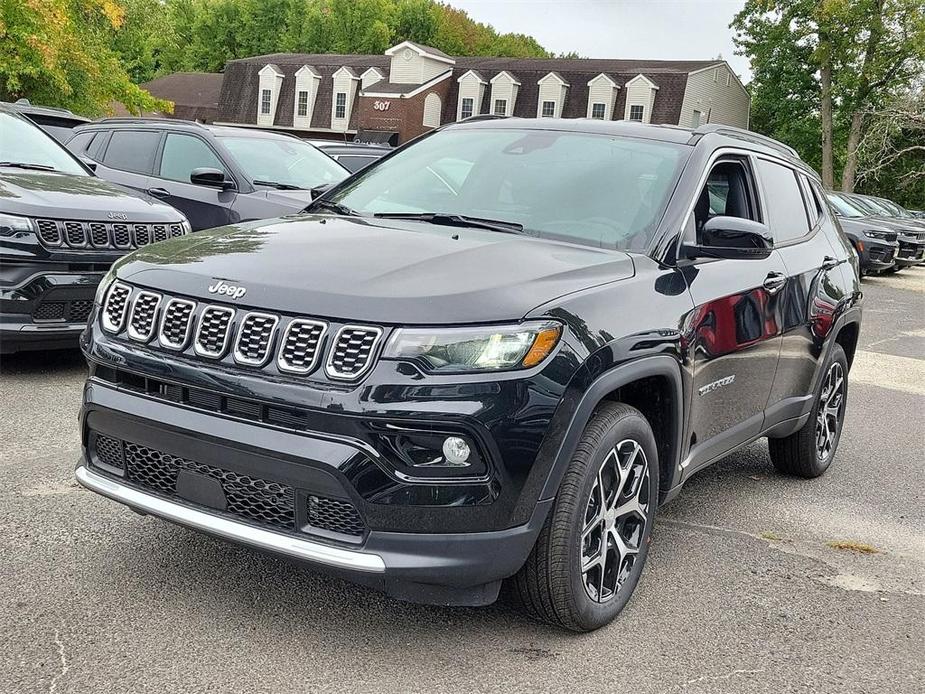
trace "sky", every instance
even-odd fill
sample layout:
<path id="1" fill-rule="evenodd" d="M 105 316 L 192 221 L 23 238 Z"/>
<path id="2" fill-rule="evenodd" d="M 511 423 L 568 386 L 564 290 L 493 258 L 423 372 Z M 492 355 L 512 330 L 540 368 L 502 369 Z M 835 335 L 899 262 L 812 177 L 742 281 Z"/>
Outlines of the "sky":
<path id="1" fill-rule="evenodd" d="M 448 4 L 466 10 L 474 20 L 490 24 L 501 33 L 515 32 L 531 35 L 548 50 L 557 53 L 577 51 L 582 57 L 636 59 L 713 59 L 721 54 L 746 83 L 751 77 L 747 59 L 734 54 L 733 32 L 729 27 L 732 17 L 745 5 L 743 0 L 448 0 Z"/>

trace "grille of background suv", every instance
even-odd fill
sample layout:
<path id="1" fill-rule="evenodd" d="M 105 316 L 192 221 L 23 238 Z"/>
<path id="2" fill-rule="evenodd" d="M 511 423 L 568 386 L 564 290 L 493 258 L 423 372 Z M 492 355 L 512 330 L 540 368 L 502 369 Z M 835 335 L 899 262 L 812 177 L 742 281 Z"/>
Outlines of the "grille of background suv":
<path id="1" fill-rule="evenodd" d="M 233 355 L 236 363 L 260 369 L 275 357 L 276 368 L 287 373 L 306 374 L 314 370 L 323 347 L 327 324 L 321 320 L 303 318 L 283 319 L 275 314 L 248 311 L 214 304 L 199 307 L 195 302 L 131 287 L 131 297 L 125 294 L 126 284 L 119 282 L 108 293 L 103 310 L 104 326 L 111 333 L 120 333 L 123 322 L 132 327 L 128 335 L 134 341 L 149 342 L 155 331 L 146 331 L 153 321 L 159 325 L 155 344 L 176 351 L 187 349 L 189 335 L 193 333 L 194 352 L 199 356 L 214 359 L 224 359 L 233 345 Z M 342 381 L 356 381 L 372 367 L 383 332 L 380 327 L 349 325 L 337 331 L 324 369 L 329 378 Z M 126 304 L 126 315 L 120 322 Z"/>
<path id="2" fill-rule="evenodd" d="M 158 224 L 90 222 L 44 219 L 38 219 L 36 222 L 40 238 L 46 245 L 84 250 L 127 250 L 143 246 L 154 242 L 185 235 L 181 223 Z"/>

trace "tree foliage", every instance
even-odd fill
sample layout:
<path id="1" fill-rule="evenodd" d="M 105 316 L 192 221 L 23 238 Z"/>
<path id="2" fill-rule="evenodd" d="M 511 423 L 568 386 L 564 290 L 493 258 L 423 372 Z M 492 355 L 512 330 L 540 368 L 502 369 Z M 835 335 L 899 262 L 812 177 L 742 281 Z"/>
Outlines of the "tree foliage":
<path id="1" fill-rule="evenodd" d="M 124 6 L 113 0 L 0 0 L 0 99 L 9 100 L 26 97 L 37 103 L 67 107 L 77 112 L 95 116 L 105 113 L 111 101 L 119 101 L 132 111 L 170 109 L 169 103 L 159 101 L 135 85 L 124 57 L 114 46 L 119 35 L 135 30 L 127 25 Z M 131 52 L 140 62 L 144 48 Z"/>
<path id="2" fill-rule="evenodd" d="M 913 89 L 925 69 L 925 2 L 921 0 L 748 0 L 732 22 L 739 51 L 750 59 L 754 78 L 749 87 L 752 95 L 752 128 L 792 144 L 808 162 L 822 170 L 824 180 L 832 186 L 840 173 L 842 189 L 852 190 L 858 177 L 866 187 L 877 185 L 872 178 L 863 176 L 859 147 L 874 120 L 872 115 Z"/>

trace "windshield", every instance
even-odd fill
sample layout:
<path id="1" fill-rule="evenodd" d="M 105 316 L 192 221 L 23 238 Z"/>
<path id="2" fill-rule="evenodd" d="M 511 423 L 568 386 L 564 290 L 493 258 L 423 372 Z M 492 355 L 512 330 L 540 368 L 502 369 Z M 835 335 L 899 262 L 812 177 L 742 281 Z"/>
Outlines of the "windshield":
<path id="1" fill-rule="evenodd" d="M 841 216 L 852 218 L 859 218 L 865 216 L 863 212 L 853 206 L 843 198 L 836 195 L 829 194 L 827 197 L 829 201 L 835 209 L 837 213 Z"/>
<path id="2" fill-rule="evenodd" d="M 874 202 L 872 199 L 855 197 L 851 199 L 852 203 L 863 210 L 867 210 L 869 214 L 881 216 L 894 216 L 890 211 Z"/>
<path id="3" fill-rule="evenodd" d="M 252 181 L 276 184 L 303 189 L 308 189 L 324 184 L 337 183 L 348 176 L 349 172 L 332 159 L 314 147 L 295 139 L 236 136 L 222 136 L 222 142 Z"/>
<path id="4" fill-rule="evenodd" d="M 412 214 L 433 213 L 497 221 L 522 228 L 525 233 L 609 248 L 645 250 L 655 231 L 689 149 L 683 145 L 639 139 L 563 131 L 503 128 L 495 130 L 452 128 L 434 134 L 376 164 L 328 198 L 361 214 Z"/>
<path id="5" fill-rule="evenodd" d="M 880 206 L 888 210 L 893 216 L 903 218 L 912 218 L 911 214 L 903 208 L 889 200 L 878 199 L 877 202 Z"/>
<path id="6" fill-rule="evenodd" d="M 31 122 L 0 111 L 0 162 L 18 165 L 34 165 L 39 168 L 46 167 L 58 172 L 82 176 L 89 175 L 60 144 Z"/>

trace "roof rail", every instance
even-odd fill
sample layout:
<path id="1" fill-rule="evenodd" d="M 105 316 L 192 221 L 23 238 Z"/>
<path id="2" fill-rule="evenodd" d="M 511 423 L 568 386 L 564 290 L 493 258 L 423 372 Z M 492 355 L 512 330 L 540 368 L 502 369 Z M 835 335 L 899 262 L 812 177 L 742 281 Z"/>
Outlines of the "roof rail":
<path id="1" fill-rule="evenodd" d="M 488 120 L 495 120 L 506 119 L 510 117 L 506 115 L 488 114 L 476 114 L 464 119 L 457 122 L 476 122 Z"/>
<path id="2" fill-rule="evenodd" d="M 100 119 L 95 123 L 147 123 L 170 124 L 192 125 L 198 127 L 204 127 L 203 124 L 194 121 L 181 119 L 150 117 L 137 117 L 129 116 L 111 117 Z"/>
<path id="3" fill-rule="evenodd" d="M 756 144 L 760 144 L 784 152 L 789 155 L 798 159 L 800 158 L 796 150 L 788 145 L 772 138 L 746 129 L 728 125 L 714 123 L 702 125 L 693 130 L 693 134 L 700 135 L 714 133 L 742 139 Z"/>

